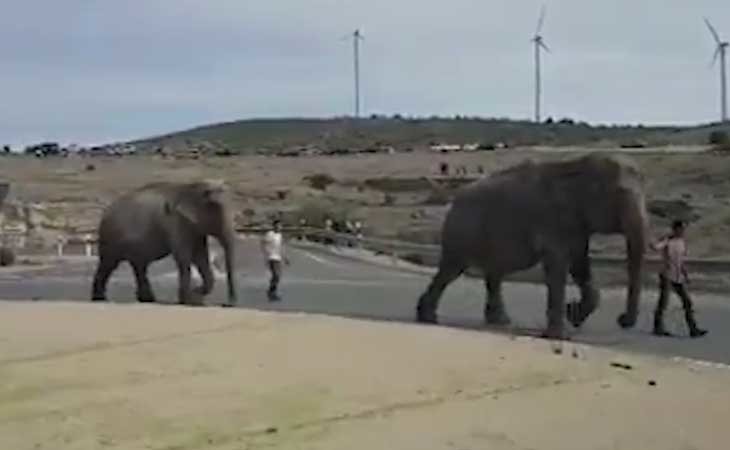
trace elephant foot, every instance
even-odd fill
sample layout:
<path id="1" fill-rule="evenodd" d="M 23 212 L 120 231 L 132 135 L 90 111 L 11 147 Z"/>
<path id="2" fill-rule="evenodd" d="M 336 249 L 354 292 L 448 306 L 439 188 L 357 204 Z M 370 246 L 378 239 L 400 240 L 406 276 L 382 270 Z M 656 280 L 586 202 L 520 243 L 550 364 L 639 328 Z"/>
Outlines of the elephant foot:
<path id="1" fill-rule="evenodd" d="M 209 294 L 211 290 L 210 289 L 206 289 L 202 286 L 198 286 L 193 289 L 193 294 L 197 296 L 203 297 Z"/>
<path id="2" fill-rule="evenodd" d="M 180 299 L 179 304 L 187 306 L 205 306 L 203 296 L 193 293 L 188 298 Z"/>
<path id="3" fill-rule="evenodd" d="M 577 302 L 571 302 L 566 305 L 565 313 L 566 311 L 566 317 L 573 326 L 577 328 L 581 326 L 584 322 L 588 315 L 585 313 L 581 303 Z"/>
<path id="4" fill-rule="evenodd" d="M 104 294 L 93 294 L 91 300 L 93 302 L 104 302 L 108 300 Z"/>
<path id="5" fill-rule="evenodd" d="M 488 325 L 502 326 L 506 326 L 511 324 L 511 320 L 509 316 L 503 310 L 501 311 L 487 312 L 485 315 L 485 323 Z"/>
<path id="6" fill-rule="evenodd" d="M 631 328 L 636 325 L 637 319 L 635 314 L 633 317 L 626 313 L 622 313 L 617 319 L 617 322 L 621 328 L 625 329 L 630 328 Z"/>
<path id="7" fill-rule="evenodd" d="M 425 312 L 419 309 L 417 313 L 416 321 L 419 323 L 430 324 L 438 324 L 438 322 L 436 314 L 432 312 Z"/>
<path id="8" fill-rule="evenodd" d="M 156 299 L 154 295 L 150 292 L 140 292 L 137 294 L 137 298 L 138 302 L 143 303 L 156 303 Z"/>
<path id="9" fill-rule="evenodd" d="M 570 338 L 564 330 L 564 329 L 556 327 L 548 327 L 541 335 L 542 338 L 552 340 L 565 340 L 569 342 Z"/>

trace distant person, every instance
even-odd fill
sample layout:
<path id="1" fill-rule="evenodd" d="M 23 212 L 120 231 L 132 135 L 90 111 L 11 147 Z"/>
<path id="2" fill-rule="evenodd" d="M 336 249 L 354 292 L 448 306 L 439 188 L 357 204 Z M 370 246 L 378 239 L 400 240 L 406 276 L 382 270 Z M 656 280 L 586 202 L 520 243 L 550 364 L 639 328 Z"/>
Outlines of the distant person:
<path id="1" fill-rule="evenodd" d="M 708 331 L 698 327 L 695 320 L 692 302 L 686 287 L 690 282 L 685 264 L 685 260 L 687 253 L 687 246 L 684 238 L 685 224 L 682 220 L 675 220 L 672 224 L 671 234 L 652 244 L 654 250 L 662 252 L 662 267 L 659 277 L 659 297 L 654 317 L 654 326 L 653 333 L 658 336 L 672 336 L 664 327 L 663 317 L 668 301 L 670 287 L 680 297 L 684 309 L 686 322 L 692 338 L 704 336 Z"/>
<path id="2" fill-rule="evenodd" d="M 302 217 L 299 221 L 300 233 L 299 239 L 302 240 L 306 240 L 306 234 L 307 222 L 306 218 Z"/>
<path id="3" fill-rule="evenodd" d="M 331 234 L 333 231 L 333 227 L 334 225 L 332 219 L 328 217 L 325 221 L 325 227 L 324 242 L 326 245 L 330 245 L 334 243 L 333 238 Z"/>
<path id="4" fill-rule="evenodd" d="M 362 229 L 362 224 L 359 220 L 354 222 L 354 232 L 356 236 L 357 241 L 356 241 L 358 246 L 362 245 L 363 234 Z"/>
<path id="5" fill-rule="evenodd" d="M 284 255 L 283 240 L 283 236 L 281 230 L 281 224 L 279 220 L 275 219 L 270 230 L 265 233 L 261 241 L 263 254 L 266 260 L 267 266 L 270 272 L 270 279 L 268 291 L 268 300 L 271 302 L 282 300 L 278 293 L 278 287 L 281 276 L 281 266 L 283 262 L 289 265 L 288 258 Z"/>

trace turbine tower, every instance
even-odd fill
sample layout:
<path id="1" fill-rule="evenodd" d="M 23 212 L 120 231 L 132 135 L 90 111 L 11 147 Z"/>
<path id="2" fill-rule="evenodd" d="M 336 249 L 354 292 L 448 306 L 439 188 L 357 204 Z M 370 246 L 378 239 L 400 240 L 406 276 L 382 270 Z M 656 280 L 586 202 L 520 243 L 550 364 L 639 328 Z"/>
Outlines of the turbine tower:
<path id="1" fill-rule="evenodd" d="M 359 118 L 360 112 L 360 73 L 359 50 L 359 45 L 360 41 L 365 39 L 358 28 L 352 34 L 353 43 L 354 65 L 354 91 L 355 99 L 354 97 L 355 118 Z"/>
<path id="2" fill-rule="evenodd" d="M 726 60 L 726 52 L 730 43 L 726 41 L 722 41 L 719 35 L 708 19 L 704 18 L 705 22 L 711 33 L 716 43 L 716 49 L 714 53 L 712 64 L 714 66 L 719 55 L 720 59 L 721 96 L 721 122 L 728 122 L 727 96 Z"/>
<path id="3" fill-rule="evenodd" d="M 545 44 L 541 33 L 545 17 L 545 7 L 543 4 L 541 11 L 535 35 L 532 39 L 534 46 L 535 68 L 535 120 L 537 123 L 541 123 L 541 78 L 540 55 L 541 50 L 550 51 L 546 44 Z"/>

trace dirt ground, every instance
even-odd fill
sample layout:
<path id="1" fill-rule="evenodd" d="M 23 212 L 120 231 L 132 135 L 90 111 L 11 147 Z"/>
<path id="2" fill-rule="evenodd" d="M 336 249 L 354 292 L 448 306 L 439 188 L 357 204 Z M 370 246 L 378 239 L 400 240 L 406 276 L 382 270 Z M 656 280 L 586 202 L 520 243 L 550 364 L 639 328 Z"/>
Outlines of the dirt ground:
<path id="1" fill-rule="evenodd" d="M 8 157 L 0 159 L 0 178 L 13 182 L 9 199 L 42 203 L 46 220 L 52 226 L 95 228 L 103 206 L 123 192 L 154 180 L 187 180 L 199 178 L 223 178 L 231 184 L 239 222 L 253 222 L 265 220 L 269 214 L 282 211 L 295 213 L 307 208 L 329 209 L 363 221 L 368 235 L 424 241 L 436 235 L 447 207 L 443 202 L 430 202 L 428 192 L 395 188 L 390 192 L 369 187 L 367 181 L 376 178 L 390 178 L 398 182 L 436 176 L 440 162 L 449 162 L 452 174 L 457 167 L 466 167 L 468 177 L 478 177 L 480 165 L 486 174 L 530 158 L 536 160 L 574 157 L 582 153 L 579 149 L 557 152 L 533 149 L 510 149 L 491 152 L 443 154 L 423 153 L 329 157 L 278 158 L 261 156 L 173 160 L 150 156 L 136 156 L 121 158 L 95 158 L 39 159 L 24 157 Z M 730 256 L 730 240 L 725 238 L 730 231 L 730 156 L 706 153 L 674 153 L 670 151 L 638 152 L 629 156 L 638 162 L 646 173 L 655 234 L 664 233 L 670 215 L 680 211 L 694 220 L 688 231 L 692 256 Z M 592 251 L 599 254 L 621 252 L 624 246 L 620 239 L 599 237 L 592 243 Z M 302 178 L 315 174 L 330 174 L 337 181 L 325 191 L 314 190 Z"/>
<path id="2" fill-rule="evenodd" d="M 0 448 L 17 450 L 170 449 L 415 449 L 666 450 L 720 450 L 730 439 L 727 425 L 730 373 L 726 368 L 621 353 L 567 343 L 558 355 L 549 341 L 411 324 L 376 323 L 319 316 L 156 305 L 126 305 L 55 302 L 0 302 Z"/>

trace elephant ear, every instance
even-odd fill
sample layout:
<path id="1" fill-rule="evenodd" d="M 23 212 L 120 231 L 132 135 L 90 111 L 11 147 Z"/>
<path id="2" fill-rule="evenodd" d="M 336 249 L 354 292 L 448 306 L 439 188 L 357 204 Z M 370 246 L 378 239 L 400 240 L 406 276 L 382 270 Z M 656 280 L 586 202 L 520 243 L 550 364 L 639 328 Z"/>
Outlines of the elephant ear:
<path id="1" fill-rule="evenodd" d="M 193 200 L 185 198 L 178 198 L 168 207 L 168 211 L 179 215 L 192 224 L 200 224 L 202 217 L 202 212 L 201 210 L 202 204 L 194 202 Z"/>
<path id="2" fill-rule="evenodd" d="M 205 223 L 210 219 L 210 208 L 215 205 L 221 203 L 222 195 L 225 188 L 223 181 L 211 180 L 189 185 L 178 194 L 168 209 L 170 212 L 174 211 L 192 224 L 205 227 Z"/>
<path id="3" fill-rule="evenodd" d="M 567 231 L 573 229 L 585 227 L 585 218 L 582 209 L 585 205 L 581 198 L 586 194 L 585 190 L 593 187 L 586 184 L 587 178 L 581 167 L 569 165 L 561 166 L 555 166 L 548 172 L 543 174 L 543 188 L 557 223 L 562 229 Z"/>

